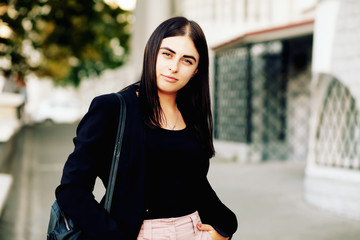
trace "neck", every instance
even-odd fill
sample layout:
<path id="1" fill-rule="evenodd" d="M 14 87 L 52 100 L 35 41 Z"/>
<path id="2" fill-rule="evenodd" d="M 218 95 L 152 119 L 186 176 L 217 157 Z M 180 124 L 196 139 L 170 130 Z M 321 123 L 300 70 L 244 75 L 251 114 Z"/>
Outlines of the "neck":
<path id="1" fill-rule="evenodd" d="M 168 94 L 158 93 L 161 108 L 162 112 L 162 123 L 163 128 L 167 128 L 168 129 L 173 130 L 176 128 L 178 120 L 179 112 L 177 108 L 176 99 L 176 94 Z"/>
<path id="2" fill-rule="evenodd" d="M 163 111 L 171 110 L 176 110 L 176 94 L 165 94 L 160 92 L 158 93 L 160 104 L 160 105 Z"/>

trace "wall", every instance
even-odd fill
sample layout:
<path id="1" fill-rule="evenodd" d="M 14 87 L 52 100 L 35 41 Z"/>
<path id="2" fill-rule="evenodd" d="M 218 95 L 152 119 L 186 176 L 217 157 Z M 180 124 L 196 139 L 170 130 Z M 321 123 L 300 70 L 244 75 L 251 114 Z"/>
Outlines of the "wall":
<path id="1" fill-rule="evenodd" d="M 360 219 L 360 194 L 358 190 L 360 186 L 360 172 L 359 168 L 360 160 L 360 118 L 359 114 L 360 96 L 360 45 L 360 1 L 352 0 L 324 0 L 319 3 L 316 13 L 314 34 L 312 94 L 312 113 L 310 121 L 310 127 L 309 150 L 304 188 L 306 201 L 319 207 L 356 219 Z M 328 136 L 323 137 L 322 132 Z M 331 90 L 336 86 L 335 91 Z"/>
<path id="2" fill-rule="evenodd" d="M 208 42 L 211 47 L 242 35 L 246 33 L 284 25 L 291 23 L 303 21 L 307 19 L 313 19 L 313 11 L 317 1 L 315 0 L 226 0 L 176 0 L 177 4 L 177 13 L 185 16 L 198 22 L 202 27 L 207 37 Z"/>

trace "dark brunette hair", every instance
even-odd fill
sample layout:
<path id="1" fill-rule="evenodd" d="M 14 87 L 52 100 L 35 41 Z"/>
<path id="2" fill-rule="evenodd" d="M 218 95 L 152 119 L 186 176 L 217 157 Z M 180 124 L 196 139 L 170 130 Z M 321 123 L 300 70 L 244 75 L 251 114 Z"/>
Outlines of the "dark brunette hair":
<path id="1" fill-rule="evenodd" d="M 196 22 L 189 20 L 184 17 L 175 17 L 167 20 L 160 24 L 151 35 L 146 45 L 144 53 L 143 68 L 140 82 L 139 93 L 139 99 L 141 108 L 146 124 L 151 127 L 161 127 L 161 115 L 162 111 L 159 100 L 156 78 L 156 67 L 157 57 L 162 40 L 165 38 L 176 36 L 183 36 L 188 35 L 192 40 L 200 56 L 197 73 L 192 78 L 177 94 L 177 105 L 182 114 L 187 127 L 194 133 L 204 151 L 211 157 L 214 155 L 213 138 L 213 126 L 210 102 L 209 85 L 209 63 L 208 48 L 205 36 L 201 28 Z"/>

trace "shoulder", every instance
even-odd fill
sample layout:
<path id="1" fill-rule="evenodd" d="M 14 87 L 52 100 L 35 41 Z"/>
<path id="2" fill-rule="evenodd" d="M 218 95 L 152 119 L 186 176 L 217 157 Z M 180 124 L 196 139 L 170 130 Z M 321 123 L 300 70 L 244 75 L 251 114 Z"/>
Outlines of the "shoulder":
<path id="1" fill-rule="evenodd" d="M 131 84 L 130 86 L 123 90 L 117 93 L 113 93 L 100 95 L 94 98 L 91 103 L 90 105 L 90 109 L 95 107 L 104 110 L 110 110 L 114 109 L 118 107 L 120 102 L 119 101 L 117 94 L 119 94 L 123 97 L 125 101 L 127 106 L 130 106 L 136 104 L 137 100 L 135 89 L 134 89 Z"/>
<path id="2" fill-rule="evenodd" d="M 105 95 L 100 95 L 95 97 L 92 101 L 90 105 L 91 106 L 96 105 L 94 106 L 99 106 L 103 107 L 110 106 L 114 105 L 118 100 L 115 94 L 103 94 Z"/>
<path id="3" fill-rule="evenodd" d="M 139 102 L 137 98 L 136 92 L 134 87 L 131 86 L 117 93 L 113 93 L 101 95 L 94 98 L 91 103 L 89 109 L 87 113 L 84 117 L 82 122 L 100 122 L 108 127 L 117 126 L 119 118 L 120 106 L 120 102 L 119 98 L 117 94 L 121 95 L 125 101 L 126 107 L 126 123 L 128 127 L 133 126 L 138 127 L 141 123 L 142 119 L 139 108 Z M 91 121 L 85 121 L 89 119 Z"/>
<path id="4" fill-rule="evenodd" d="M 134 85 L 131 85 L 117 93 L 118 94 L 122 95 L 127 105 L 137 105 L 138 103 L 138 98 L 136 93 L 137 89 L 136 85 L 132 84 Z"/>

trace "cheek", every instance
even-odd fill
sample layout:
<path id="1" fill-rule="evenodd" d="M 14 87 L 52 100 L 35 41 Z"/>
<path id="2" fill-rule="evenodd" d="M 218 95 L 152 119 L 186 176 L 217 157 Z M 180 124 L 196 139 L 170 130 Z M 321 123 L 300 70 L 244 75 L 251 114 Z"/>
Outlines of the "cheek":
<path id="1" fill-rule="evenodd" d="M 156 74 L 158 74 L 158 70 L 160 69 L 161 64 L 161 60 L 158 58 L 157 58 L 155 67 L 156 71 Z"/>
<path id="2" fill-rule="evenodd" d="M 188 79 L 189 80 L 193 77 L 196 71 L 196 69 L 189 69 L 184 73 L 184 77 Z"/>
<path id="3" fill-rule="evenodd" d="M 184 78 L 183 85 L 184 86 L 189 82 L 190 82 L 193 75 L 193 74 L 192 70 L 191 72 L 189 72 L 183 75 L 183 80 Z"/>
<path id="4" fill-rule="evenodd" d="M 166 59 L 165 59 L 159 55 L 158 56 L 156 60 L 156 64 L 155 67 L 157 74 L 159 70 L 162 70 L 168 66 L 169 64 Z"/>

